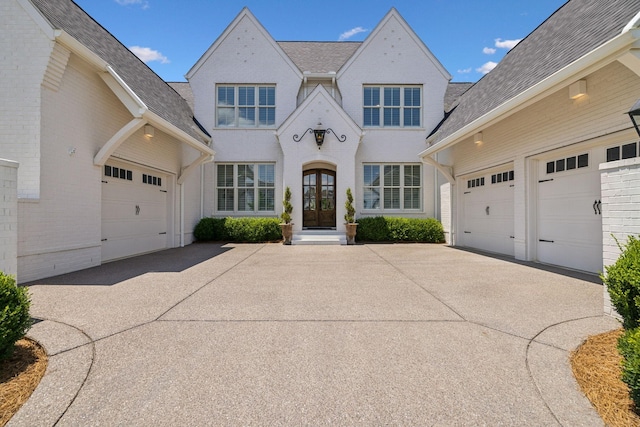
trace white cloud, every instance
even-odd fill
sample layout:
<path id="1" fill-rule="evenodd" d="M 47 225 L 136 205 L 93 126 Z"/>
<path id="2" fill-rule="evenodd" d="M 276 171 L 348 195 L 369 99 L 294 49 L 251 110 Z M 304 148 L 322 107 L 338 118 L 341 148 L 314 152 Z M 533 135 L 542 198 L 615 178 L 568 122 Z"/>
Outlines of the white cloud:
<path id="1" fill-rule="evenodd" d="M 163 55 L 158 51 L 148 47 L 132 46 L 128 48 L 139 58 L 146 63 L 154 61 L 158 61 L 162 63 L 162 64 L 166 64 L 170 62 L 168 58 Z"/>
<path id="2" fill-rule="evenodd" d="M 509 50 L 511 49 L 521 41 L 521 39 L 505 40 L 500 39 L 502 38 L 499 38 L 495 39 L 495 47 L 503 49 L 507 49 Z"/>
<path id="3" fill-rule="evenodd" d="M 484 47 L 483 49 L 483 53 L 489 55 L 495 54 L 496 50 L 495 48 Z"/>
<path id="4" fill-rule="evenodd" d="M 497 66 L 497 63 L 492 61 L 490 61 L 480 66 L 482 67 L 477 68 L 476 71 L 482 73 L 482 74 L 486 74 L 491 71 L 491 70 Z"/>
<path id="5" fill-rule="evenodd" d="M 140 5 L 142 9 L 146 10 L 150 7 L 149 4 L 148 0 L 113 0 L 117 3 L 124 6 L 135 5 Z"/>
<path id="6" fill-rule="evenodd" d="M 471 66 L 470 68 L 462 69 L 458 69 L 457 72 L 461 74 L 466 74 L 471 73 L 472 69 Z"/>
<path id="7" fill-rule="evenodd" d="M 362 27 L 358 26 L 341 34 L 339 37 L 339 41 L 343 41 L 347 40 L 355 35 L 359 33 L 365 32 L 369 31 L 368 30 Z"/>

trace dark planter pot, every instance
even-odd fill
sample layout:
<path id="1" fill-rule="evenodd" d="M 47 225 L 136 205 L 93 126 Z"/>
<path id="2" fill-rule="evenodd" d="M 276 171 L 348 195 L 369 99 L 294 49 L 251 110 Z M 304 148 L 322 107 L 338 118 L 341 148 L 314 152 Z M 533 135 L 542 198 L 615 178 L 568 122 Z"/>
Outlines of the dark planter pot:
<path id="1" fill-rule="evenodd" d="M 357 225 L 359 224 L 355 223 L 347 223 L 346 225 L 345 223 L 346 229 L 347 245 L 356 245 L 355 240 Z"/>
<path id="2" fill-rule="evenodd" d="M 292 236 L 293 232 L 292 228 L 294 224 L 291 223 L 287 224 L 280 224 L 282 232 L 283 240 L 283 244 L 286 245 L 291 245 Z"/>

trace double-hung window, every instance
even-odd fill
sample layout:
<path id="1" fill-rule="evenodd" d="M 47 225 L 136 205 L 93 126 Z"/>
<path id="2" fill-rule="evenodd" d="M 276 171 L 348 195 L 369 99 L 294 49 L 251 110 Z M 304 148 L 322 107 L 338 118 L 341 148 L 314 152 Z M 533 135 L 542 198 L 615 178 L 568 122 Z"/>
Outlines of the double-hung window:
<path id="1" fill-rule="evenodd" d="M 363 123 L 365 127 L 421 127 L 421 86 L 364 86 L 363 91 Z"/>
<path id="2" fill-rule="evenodd" d="M 218 127 L 241 127 L 245 128 L 256 127 L 270 127 L 275 126 L 275 86 L 271 85 L 217 85 L 216 113 L 217 115 L 216 123 Z"/>
<path id="3" fill-rule="evenodd" d="M 271 212 L 275 211 L 275 164 L 217 164 L 217 210 L 221 212 L 239 212 L 246 213 Z"/>
<path id="4" fill-rule="evenodd" d="M 364 184 L 363 189 L 363 206 L 365 210 L 420 210 L 422 206 L 421 201 L 422 190 L 421 165 L 417 164 L 364 164 L 363 171 Z"/>

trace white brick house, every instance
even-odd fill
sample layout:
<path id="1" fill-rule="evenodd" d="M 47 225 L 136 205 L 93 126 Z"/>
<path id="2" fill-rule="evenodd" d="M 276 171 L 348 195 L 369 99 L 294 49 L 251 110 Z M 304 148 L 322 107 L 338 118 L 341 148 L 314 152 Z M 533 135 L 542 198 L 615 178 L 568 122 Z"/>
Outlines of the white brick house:
<path id="1" fill-rule="evenodd" d="M 443 103 L 450 76 L 394 8 L 388 13 L 363 43 L 276 42 L 246 7 L 186 74 L 194 101 L 195 114 L 212 136 L 216 159 L 206 166 L 205 212 L 215 216 L 240 215 L 279 215 L 284 187 L 292 190 L 294 232 L 299 234 L 303 229 L 320 228 L 344 231 L 343 219 L 347 187 L 355 191 L 358 216 L 387 214 L 420 217 L 435 217 L 433 166 L 422 164 L 416 154 L 423 149 L 425 137 L 444 117 Z M 318 148 L 311 130 L 330 129 L 322 146 Z"/>
<path id="2" fill-rule="evenodd" d="M 342 234 L 346 188 L 352 188 L 358 217 L 380 215 L 440 218 L 450 244 L 596 273 L 618 256 L 610 233 L 621 239 L 640 230 L 638 199 L 638 136 L 625 113 L 640 96 L 640 63 L 637 52 L 639 0 L 570 0 L 517 46 L 476 85 L 456 83 L 395 9 L 390 10 L 364 42 L 277 42 L 247 8 L 243 9 L 188 72 L 186 83 L 165 83 L 70 0 L 7 0 L 0 7 L 0 52 L 3 56 L 0 109 L 0 158 L 10 160 L 2 167 L 17 176 L 17 224 L 6 226 L 1 238 L 18 247 L 3 254 L 22 282 L 93 266 L 113 259 L 191 243 L 193 226 L 204 216 L 279 216 L 284 188 L 291 187 L 294 230 L 299 237 L 312 228 Z M 313 130 L 325 131 L 323 144 L 317 145 Z"/>

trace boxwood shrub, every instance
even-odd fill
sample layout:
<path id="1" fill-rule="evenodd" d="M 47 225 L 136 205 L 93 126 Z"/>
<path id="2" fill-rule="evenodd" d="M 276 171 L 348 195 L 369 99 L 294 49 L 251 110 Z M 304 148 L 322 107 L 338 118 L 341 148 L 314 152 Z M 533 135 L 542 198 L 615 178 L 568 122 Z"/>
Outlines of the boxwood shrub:
<path id="1" fill-rule="evenodd" d="M 618 349 L 623 358 L 622 367 L 622 379 L 629 387 L 630 395 L 636 407 L 640 409 L 640 240 L 634 236 L 629 236 L 627 243 L 623 246 L 618 243 L 621 253 L 615 263 L 605 268 L 607 273 L 600 276 L 606 286 L 610 296 L 612 304 L 622 318 L 625 331 L 618 341 Z"/>
<path id="2" fill-rule="evenodd" d="M 640 408 L 640 327 L 634 329 L 626 330 L 624 334 L 619 338 L 618 345 L 618 349 L 623 358 L 622 365 L 622 381 L 628 385 L 631 397 L 636 407 Z"/>
<path id="3" fill-rule="evenodd" d="M 201 219 L 194 229 L 194 236 L 199 241 L 251 242 L 249 243 L 275 241 L 280 240 L 282 236 L 280 225 L 280 219 L 276 218 L 256 218 L 250 217 L 234 218 L 230 217 L 224 218 L 208 218 Z"/>
<path id="4" fill-rule="evenodd" d="M 440 243 L 444 242 L 444 231 L 442 225 L 438 220 L 431 218 L 422 219 L 420 218 L 411 218 L 378 216 L 376 217 L 362 217 L 357 220 L 358 224 L 356 240 L 362 242 L 411 242 L 434 243 Z"/>
<path id="5" fill-rule="evenodd" d="M 15 343 L 20 339 L 24 337 L 31 325 L 31 319 L 29 313 L 30 303 L 27 288 L 17 286 L 14 278 L 0 271 L 0 360 L 7 358 L 12 354 L 15 347 Z"/>
<path id="6" fill-rule="evenodd" d="M 606 267 L 606 275 L 602 275 L 601 277 L 608 290 L 612 303 L 623 320 L 623 325 L 625 329 L 633 329 L 640 326 L 640 240 L 634 236 L 630 236 L 624 248 L 618 243 L 621 250 L 621 254 L 615 263 L 610 266 Z"/>

